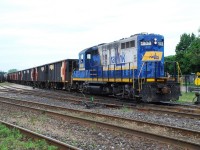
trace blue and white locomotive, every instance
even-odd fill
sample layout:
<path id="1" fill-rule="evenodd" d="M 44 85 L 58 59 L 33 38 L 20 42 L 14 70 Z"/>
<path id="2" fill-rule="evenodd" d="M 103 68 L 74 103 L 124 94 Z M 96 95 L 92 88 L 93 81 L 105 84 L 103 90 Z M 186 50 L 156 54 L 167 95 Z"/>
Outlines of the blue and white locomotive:
<path id="1" fill-rule="evenodd" d="M 124 98 L 135 98 L 141 100 L 145 102 L 157 102 L 162 101 L 177 100 L 180 95 L 180 85 L 175 78 L 169 81 L 167 77 L 165 77 L 164 58 L 164 38 L 162 35 L 154 34 L 146 34 L 141 33 L 116 41 L 110 43 L 102 44 L 85 49 L 79 53 L 79 65 L 78 70 L 73 71 L 72 80 L 72 88 L 75 89 L 80 90 L 86 93 L 114 95 L 114 96 Z"/>

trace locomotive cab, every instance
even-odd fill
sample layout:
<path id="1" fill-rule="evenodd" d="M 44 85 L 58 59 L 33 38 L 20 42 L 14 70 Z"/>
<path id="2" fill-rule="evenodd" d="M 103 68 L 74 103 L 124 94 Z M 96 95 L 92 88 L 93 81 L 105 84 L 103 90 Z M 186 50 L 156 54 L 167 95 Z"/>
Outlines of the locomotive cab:
<path id="1" fill-rule="evenodd" d="M 100 64 L 100 59 L 98 53 L 98 49 L 95 45 L 94 47 L 89 48 L 80 52 L 79 55 L 79 70 L 89 70 L 94 68 L 95 66 L 99 66 Z"/>
<path id="2" fill-rule="evenodd" d="M 73 84 L 77 89 L 78 90 L 86 93 L 101 94 L 106 94 L 106 92 L 104 92 L 104 83 L 101 82 L 101 83 L 97 80 L 102 72 L 103 71 L 100 63 L 100 59 L 97 46 L 93 46 L 80 52 L 79 55 L 79 69 L 73 72 Z"/>

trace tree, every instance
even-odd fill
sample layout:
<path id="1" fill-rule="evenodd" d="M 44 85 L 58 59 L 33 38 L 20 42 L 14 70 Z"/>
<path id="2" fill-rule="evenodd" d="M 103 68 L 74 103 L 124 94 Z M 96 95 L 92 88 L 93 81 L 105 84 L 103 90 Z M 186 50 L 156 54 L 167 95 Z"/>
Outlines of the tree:
<path id="1" fill-rule="evenodd" d="M 17 72 L 19 70 L 15 69 L 12 69 L 8 70 L 8 73 Z"/>
<path id="2" fill-rule="evenodd" d="M 193 33 L 191 34 L 187 34 L 185 33 L 180 36 L 180 42 L 177 44 L 175 52 L 176 50 L 176 52 L 175 56 L 171 56 L 165 57 L 165 61 L 175 61 L 179 62 L 179 65 L 181 69 L 182 74 L 188 74 L 198 72 L 200 71 L 200 28 L 199 26 L 198 33 L 198 37 L 196 37 Z M 170 66 L 166 66 L 168 67 L 166 68 L 170 70 L 168 71 L 172 71 L 172 66 L 168 65 Z"/>
<path id="3" fill-rule="evenodd" d="M 173 63 L 169 63 L 166 65 L 165 63 L 165 71 L 171 74 L 173 73 L 174 69 Z M 165 62 L 174 62 L 175 60 L 175 55 L 170 55 L 172 56 L 166 56 L 165 58 Z"/>
<path id="4" fill-rule="evenodd" d="M 186 55 L 187 58 L 189 59 L 191 66 L 190 68 L 192 69 L 191 72 L 199 72 L 200 70 L 200 37 L 197 38 L 193 41 L 188 49 L 188 51 Z"/>
<path id="5" fill-rule="evenodd" d="M 186 52 L 187 48 L 189 47 L 192 42 L 193 41 L 194 41 L 196 37 L 195 36 L 192 32 L 191 36 L 190 34 L 187 34 L 185 33 L 181 35 L 180 41 L 177 45 L 176 48 L 175 52 L 176 50 L 176 54 L 182 51 Z"/>
<path id="6" fill-rule="evenodd" d="M 181 35 L 180 41 L 177 45 L 176 48 L 175 52 L 176 51 L 175 59 L 178 63 L 179 62 L 181 70 L 183 74 L 190 74 L 188 73 L 192 72 L 192 70 L 190 62 L 190 58 L 189 58 L 187 53 L 188 53 L 190 47 L 192 42 L 197 38 L 195 36 L 192 32 L 191 36 L 190 34 L 187 34 L 185 33 Z"/>

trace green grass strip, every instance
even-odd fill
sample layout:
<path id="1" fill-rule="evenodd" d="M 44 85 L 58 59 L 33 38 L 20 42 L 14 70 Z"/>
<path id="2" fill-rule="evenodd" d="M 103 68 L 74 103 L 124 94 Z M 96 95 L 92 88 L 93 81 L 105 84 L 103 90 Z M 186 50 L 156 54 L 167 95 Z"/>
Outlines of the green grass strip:
<path id="1" fill-rule="evenodd" d="M 195 97 L 195 92 L 186 92 L 188 93 L 185 92 L 180 93 L 183 95 L 181 97 L 180 95 L 178 102 L 193 102 L 196 101 L 196 99 L 193 98 L 196 98 Z M 193 101 L 193 99 L 195 100 Z"/>
<path id="2" fill-rule="evenodd" d="M 15 129 L 10 129 L 5 126 L 5 125 L 0 124 L 0 150 L 57 150 L 58 148 L 54 146 L 49 146 L 46 142 L 45 140 L 35 140 L 28 138 L 20 133 L 19 130 Z"/>

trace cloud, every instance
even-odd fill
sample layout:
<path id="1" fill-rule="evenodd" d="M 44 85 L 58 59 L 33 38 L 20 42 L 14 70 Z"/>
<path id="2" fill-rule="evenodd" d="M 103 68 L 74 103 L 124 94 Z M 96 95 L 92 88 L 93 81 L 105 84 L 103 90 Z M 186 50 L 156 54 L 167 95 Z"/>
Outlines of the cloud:
<path id="1" fill-rule="evenodd" d="M 0 45 L 1 55 L 6 56 L 0 60 L 3 71 L 4 70 L 12 69 L 14 63 L 17 69 L 24 69 L 31 66 L 31 64 L 38 65 L 67 58 L 77 58 L 79 52 L 86 48 L 97 44 L 111 42 L 141 32 L 156 33 L 164 35 L 165 39 L 165 55 L 170 55 L 175 53 L 175 47 L 179 40 L 181 34 L 194 32 L 196 34 L 200 24 L 200 13 L 199 6 L 200 2 L 197 0 L 171 0 L 167 1 L 159 0 L 155 0 L 151 1 L 147 0 L 103 0 L 99 1 L 87 0 L 82 1 L 80 0 L 27 0 L 2 0 L 0 3 Z M 9 61 L 5 59 L 9 57 Z M 27 61 L 30 63 L 23 63 Z"/>

